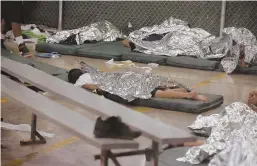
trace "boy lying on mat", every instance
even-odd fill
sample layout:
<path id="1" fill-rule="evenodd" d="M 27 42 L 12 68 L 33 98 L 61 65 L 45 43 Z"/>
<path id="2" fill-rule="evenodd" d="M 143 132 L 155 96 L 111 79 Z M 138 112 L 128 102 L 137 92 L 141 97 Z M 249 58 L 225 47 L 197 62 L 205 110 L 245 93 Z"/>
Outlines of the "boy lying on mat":
<path id="1" fill-rule="evenodd" d="M 205 96 L 197 94 L 196 92 L 192 91 L 191 92 L 184 88 L 176 87 L 169 88 L 165 87 L 159 87 L 161 86 L 157 87 L 151 92 L 152 97 L 162 98 L 181 99 L 191 99 L 199 101 L 203 101 L 203 102 L 207 101 L 207 98 Z M 95 91 L 100 95 L 104 95 L 106 98 L 110 98 L 108 96 L 112 95 L 113 96 L 115 94 L 110 94 L 110 93 L 100 89 L 99 87 L 93 80 L 90 73 L 84 72 L 80 69 L 71 69 L 68 74 L 68 78 L 69 82 L 75 84 L 75 86 L 84 88 L 88 90 Z"/>

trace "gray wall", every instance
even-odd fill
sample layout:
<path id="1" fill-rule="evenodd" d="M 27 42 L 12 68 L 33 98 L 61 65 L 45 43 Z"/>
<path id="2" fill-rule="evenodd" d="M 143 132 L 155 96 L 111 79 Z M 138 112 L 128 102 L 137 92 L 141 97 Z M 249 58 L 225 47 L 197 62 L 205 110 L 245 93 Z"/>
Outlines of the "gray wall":
<path id="1" fill-rule="evenodd" d="M 126 28 L 129 21 L 132 23 L 133 27 L 137 29 L 143 27 L 161 23 L 165 19 L 171 16 L 187 21 L 193 27 L 199 27 L 204 29 L 215 35 L 219 34 L 221 3 L 220 1 L 207 1 L 209 2 L 201 1 L 177 1 L 179 2 L 171 1 L 132 1 L 128 2 L 116 1 L 112 1 L 108 2 L 104 1 L 63 1 L 63 28 L 68 29 L 77 28 L 95 22 L 102 20 L 108 20 L 111 22 L 124 32 L 126 32 Z M 244 27 L 250 29 L 257 37 L 257 25 L 256 21 L 257 11 L 257 2 L 232 2 L 228 1 L 227 4 L 225 26 L 229 26 Z M 44 2 L 40 1 L 31 8 L 33 10 L 31 14 L 27 14 L 26 21 L 28 23 L 44 24 L 52 27 L 58 27 L 58 2 Z"/>

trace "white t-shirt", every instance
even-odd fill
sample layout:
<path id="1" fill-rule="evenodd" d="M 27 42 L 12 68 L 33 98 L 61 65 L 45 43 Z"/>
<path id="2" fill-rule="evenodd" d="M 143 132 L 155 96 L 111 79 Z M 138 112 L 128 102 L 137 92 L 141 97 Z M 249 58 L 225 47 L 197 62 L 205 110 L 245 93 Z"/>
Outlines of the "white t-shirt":
<path id="1" fill-rule="evenodd" d="M 81 75 L 74 85 L 77 87 L 80 87 L 84 85 L 85 84 L 95 84 L 92 79 L 89 73 L 83 73 L 85 74 Z"/>

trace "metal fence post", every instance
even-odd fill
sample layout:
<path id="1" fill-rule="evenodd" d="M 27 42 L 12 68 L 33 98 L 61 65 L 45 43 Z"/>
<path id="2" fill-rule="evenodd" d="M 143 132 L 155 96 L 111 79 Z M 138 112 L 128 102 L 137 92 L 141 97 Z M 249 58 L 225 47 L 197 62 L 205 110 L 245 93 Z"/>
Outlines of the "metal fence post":
<path id="1" fill-rule="evenodd" d="M 62 30 L 62 26 L 63 12 L 63 1 L 61 0 L 59 0 L 59 11 L 58 24 L 58 31 L 61 31 Z"/>
<path id="2" fill-rule="evenodd" d="M 225 23 L 225 19 L 226 5 L 226 0 L 222 0 L 221 8 L 221 12 L 220 25 L 220 34 L 218 35 L 222 36 L 222 32 L 224 28 Z"/>

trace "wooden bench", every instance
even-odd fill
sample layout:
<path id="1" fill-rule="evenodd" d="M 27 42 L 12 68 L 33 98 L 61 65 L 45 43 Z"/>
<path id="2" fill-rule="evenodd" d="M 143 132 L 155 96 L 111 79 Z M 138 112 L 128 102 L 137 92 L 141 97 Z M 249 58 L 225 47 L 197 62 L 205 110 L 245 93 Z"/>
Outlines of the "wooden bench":
<path id="1" fill-rule="evenodd" d="M 120 116 L 125 123 L 136 129 L 141 131 L 143 135 L 152 140 L 152 156 L 154 159 L 154 165 L 157 166 L 158 165 L 159 145 L 164 144 L 178 144 L 186 142 L 194 141 L 197 139 L 189 133 L 181 130 L 175 127 L 169 126 L 159 121 L 155 120 L 150 117 L 119 104 L 91 93 L 83 90 L 68 83 L 41 71 L 30 66 L 19 63 L 8 59 L 9 58 L 2 57 L 1 69 L 7 73 L 14 76 L 39 88 L 43 90 L 54 94 L 60 97 L 67 99 L 77 105 L 88 111 L 101 116 Z M 129 155 L 139 154 L 142 152 L 134 152 Z M 124 154 L 118 154 L 121 156 Z"/>
<path id="2" fill-rule="evenodd" d="M 118 161 L 110 154 L 106 154 L 112 149 L 136 149 L 140 146 L 136 141 L 130 140 L 108 139 L 98 139 L 93 135 L 94 125 L 93 121 L 78 113 L 71 110 L 66 107 L 51 100 L 31 90 L 20 84 L 13 81 L 5 76 L 1 76 L 2 82 L 2 91 L 16 100 L 27 106 L 31 109 L 33 113 L 32 120 L 32 125 L 31 140 L 26 142 L 27 141 L 22 141 L 21 144 L 40 143 L 45 143 L 44 139 L 36 130 L 36 121 L 37 115 L 46 119 L 60 126 L 70 132 L 78 136 L 97 148 L 101 149 L 101 163 L 105 166 L 109 156 L 112 160 Z M 36 136 L 39 136 L 40 140 L 36 140 Z"/>

